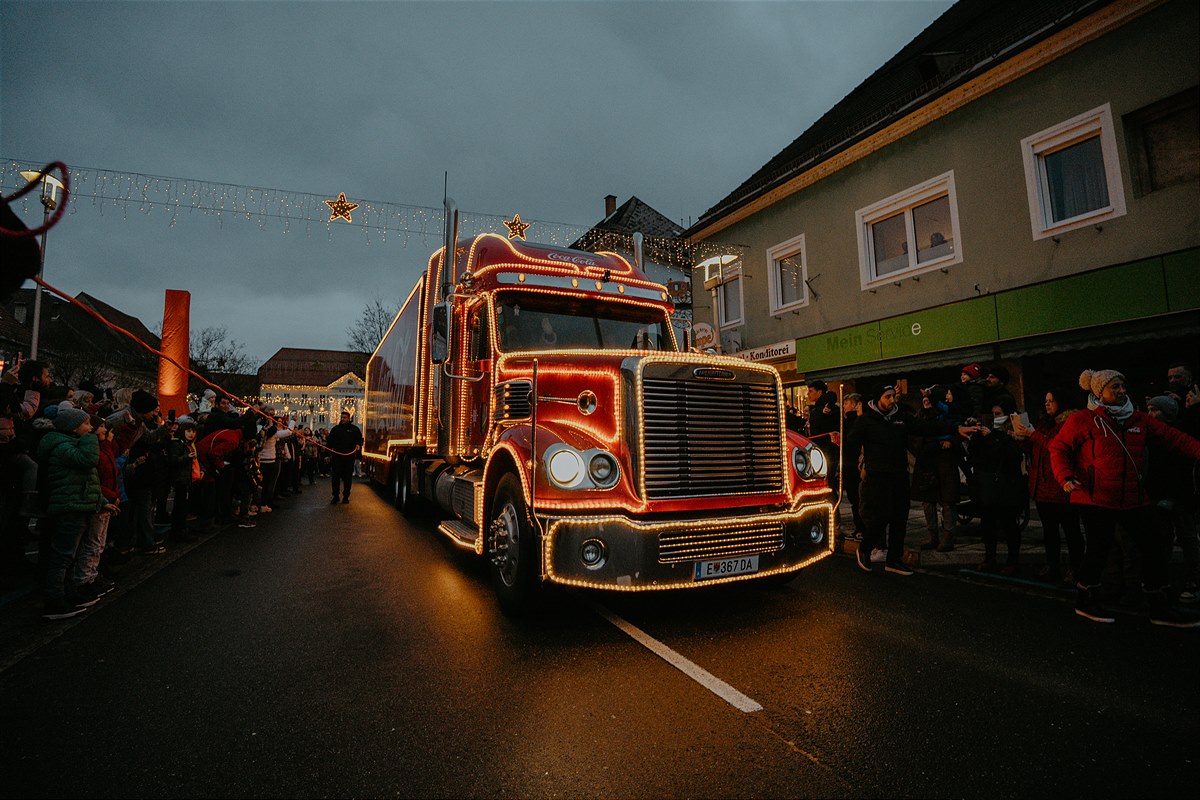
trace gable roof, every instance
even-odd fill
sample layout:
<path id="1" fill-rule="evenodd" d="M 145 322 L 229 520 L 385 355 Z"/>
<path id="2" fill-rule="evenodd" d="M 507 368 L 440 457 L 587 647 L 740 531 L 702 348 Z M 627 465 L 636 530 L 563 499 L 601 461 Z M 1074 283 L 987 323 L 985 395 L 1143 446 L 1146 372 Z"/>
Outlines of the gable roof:
<path id="1" fill-rule="evenodd" d="M 960 0 L 798 137 L 717 204 L 708 209 L 683 235 L 692 235 L 807 170 L 831 158 L 888 125 L 1109 4 L 1116 0 Z"/>
<path id="2" fill-rule="evenodd" d="M 645 238 L 644 243 L 647 257 L 658 263 L 675 265 L 677 261 L 690 266 L 689 256 L 679 260 L 677 247 L 669 246 L 668 240 L 676 240 L 683 232 L 683 228 L 635 196 L 628 200 L 570 245 L 571 248 L 596 252 L 602 250 L 633 252 L 632 235 L 640 231 Z"/>
<path id="3" fill-rule="evenodd" d="M 49 292 L 43 292 L 39 341 L 41 356 L 56 366 L 77 367 L 85 362 L 100 364 L 130 372 L 154 376 L 158 359 L 125 336 L 108 327 L 83 310 Z M 0 345 L 21 350 L 29 347 L 35 296 L 35 289 L 18 289 L 8 301 L 0 306 Z M 125 329 L 156 349 L 161 342 L 141 321 L 85 293 L 74 298 L 112 323 Z M 26 319 L 24 323 L 16 323 L 15 307 L 25 305 Z"/>
<path id="4" fill-rule="evenodd" d="M 313 386 L 329 386 L 350 372 L 361 380 L 365 375 L 365 368 L 371 354 L 359 352 L 300 348 L 281 348 L 258 369 L 258 376 L 261 384 Z"/>

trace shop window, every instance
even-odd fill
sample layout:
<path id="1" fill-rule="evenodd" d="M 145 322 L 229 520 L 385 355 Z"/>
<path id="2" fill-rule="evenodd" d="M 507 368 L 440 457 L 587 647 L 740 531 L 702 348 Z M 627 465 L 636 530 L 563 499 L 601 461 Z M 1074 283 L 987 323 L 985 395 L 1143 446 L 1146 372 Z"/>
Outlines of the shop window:
<path id="1" fill-rule="evenodd" d="M 1200 179 L 1200 87 L 1195 87 L 1123 116 L 1123 122 L 1135 196 L 1142 196 L 1169 186 L 1181 184 L 1193 184 Z"/>
<path id="2" fill-rule="evenodd" d="M 1034 240 L 1040 239 L 1121 216 L 1126 213 L 1110 106 L 1106 104 L 1025 139 L 1021 142 Z"/>
<path id="3" fill-rule="evenodd" d="M 855 212 L 859 244 L 861 282 L 864 289 L 962 262 L 954 178 L 951 171 Z"/>
<path id="4" fill-rule="evenodd" d="M 805 247 L 805 238 L 803 234 L 767 249 L 769 296 L 770 313 L 776 313 L 808 305 L 807 286 L 807 273 Z"/>

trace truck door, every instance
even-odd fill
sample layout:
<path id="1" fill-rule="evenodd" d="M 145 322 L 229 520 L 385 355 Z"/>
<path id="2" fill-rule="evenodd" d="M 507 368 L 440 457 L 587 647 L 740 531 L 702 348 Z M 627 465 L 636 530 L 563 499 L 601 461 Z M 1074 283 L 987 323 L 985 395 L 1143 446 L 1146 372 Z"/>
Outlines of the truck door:
<path id="1" fill-rule="evenodd" d="M 491 374 L 491 348 L 488 310 L 486 304 L 479 304 L 471 310 L 468 317 L 464 374 L 471 377 L 482 376 L 480 380 L 468 382 L 469 397 L 465 423 L 466 427 L 465 455 L 474 456 L 481 452 L 490 427 L 492 391 Z"/>

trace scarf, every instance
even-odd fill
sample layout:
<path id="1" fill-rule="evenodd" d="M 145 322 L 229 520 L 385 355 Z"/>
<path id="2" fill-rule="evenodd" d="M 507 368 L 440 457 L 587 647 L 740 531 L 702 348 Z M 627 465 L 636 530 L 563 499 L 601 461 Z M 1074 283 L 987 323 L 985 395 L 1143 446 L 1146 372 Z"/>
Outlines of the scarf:
<path id="1" fill-rule="evenodd" d="M 1090 411 L 1099 408 L 1103 408 L 1113 420 L 1123 422 L 1130 418 L 1134 412 L 1134 408 L 1130 399 L 1126 396 L 1124 403 L 1120 405 L 1110 405 L 1104 403 L 1094 395 L 1089 393 L 1088 400 L 1088 407 Z"/>

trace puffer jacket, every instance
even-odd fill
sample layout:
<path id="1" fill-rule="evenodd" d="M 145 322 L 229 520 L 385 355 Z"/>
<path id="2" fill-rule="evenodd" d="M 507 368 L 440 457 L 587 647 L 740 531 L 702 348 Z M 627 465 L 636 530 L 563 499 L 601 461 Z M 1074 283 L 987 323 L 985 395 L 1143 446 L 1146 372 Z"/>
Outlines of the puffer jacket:
<path id="1" fill-rule="evenodd" d="M 1063 491 L 1061 485 L 1055 478 L 1050 458 L 1049 443 L 1057 434 L 1074 411 L 1065 411 L 1052 418 L 1044 416 L 1039 420 L 1029 438 L 1021 442 L 1022 449 L 1029 453 L 1031 457 L 1028 479 L 1029 493 L 1034 501 L 1049 503 L 1065 503 L 1070 502 L 1067 493 Z"/>
<path id="2" fill-rule="evenodd" d="M 1193 460 L 1200 460 L 1200 441 L 1140 411 L 1136 411 L 1122 423 L 1115 420 L 1101 407 L 1077 412 L 1071 415 L 1049 445 L 1053 475 L 1060 486 L 1068 480 L 1076 481 L 1081 486 L 1070 494 L 1070 502 L 1117 510 L 1148 506 L 1151 499 L 1144 485 L 1147 446 L 1152 443 L 1177 452 Z"/>
<path id="3" fill-rule="evenodd" d="M 49 494 L 47 510 L 51 517 L 69 513 L 92 513 L 100 510 L 105 505 L 98 470 L 99 458 L 99 441 L 95 434 L 87 434 L 81 437 L 55 430 L 45 433 L 38 445 L 39 463 L 47 470 L 46 483 Z"/>

